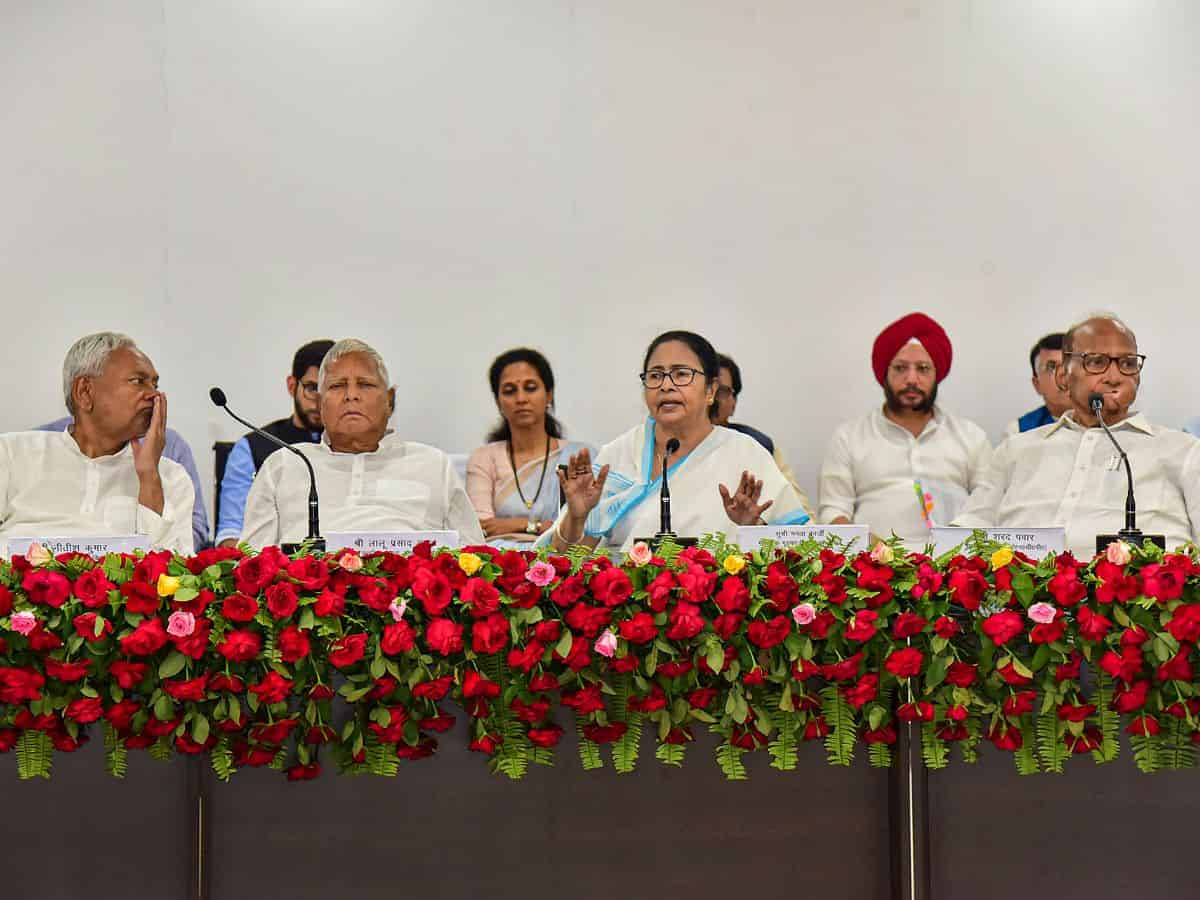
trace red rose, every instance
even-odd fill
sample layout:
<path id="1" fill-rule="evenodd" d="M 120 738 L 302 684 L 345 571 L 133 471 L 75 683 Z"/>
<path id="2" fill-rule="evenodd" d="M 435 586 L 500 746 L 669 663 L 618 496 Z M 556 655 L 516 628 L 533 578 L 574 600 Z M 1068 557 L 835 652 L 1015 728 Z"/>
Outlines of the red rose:
<path id="1" fill-rule="evenodd" d="M 445 697 L 453 683 L 453 676 L 443 676 L 436 679 L 419 683 L 412 688 L 412 693 L 415 698 L 429 699 L 439 701 Z"/>
<path id="2" fill-rule="evenodd" d="M 303 781 L 315 779 L 319 776 L 322 770 L 321 766 L 319 762 L 314 761 L 306 764 L 302 764 L 298 763 L 293 765 L 286 770 L 286 776 L 288 781 Z"/>
<path id="3" fill-rule="evenodd" d="M 781 560 L 773 562 L 768 566 L 764 586 L 766 591 L 776 608 L 789 608 L 798 602 L 799 596 L 797 584 L 790 572 L 786 562 Z"/>
<path id="4" fill-rule="evenodd" d="M 693 563 L 687 565 L 686 570 L 676 576 L 682 592 L 681 598 L 694 604 L 702 603 L 712 595 L 718 576 L 717 572 L 708 572 L 701 566 Z"/>
<path id="5" fill-rule="evenodd" d="M 891 744 L 896 742 L 897 736 L 895 729 L 891 724 L 886 724 L 877 729 L 868 729 L 863 731 L 863 739 L 865 743 L 870 744 L 876 743 L 883 744 Z"/>
<path id="6" fill-rule="evenodd" d="M 239 693 L 245 690 L 245 682 L 237 676 L 218 673 L 210 678 L 209 689 L 215 692 L 222 692 Z M 317 699 L 317 688 L 329 689 L 322 685 L 317 685 L 309 695 Z M 332 691 L 329 691 L 329 696 L 322 699 L 329 699 L 332 695 Z"/>
<path id="7" fill-rule="evenodd" d="M 1083 722 L 1090 716 L 1095 713 L 1097 708 L 1094 704 L 1061 704 L 1056 711 L 1056 715 L 1060 720 L 1078 722 Z"/>
<path id="8" fill-rule="evenodd" d="M 294 585 L 289 582 L 281 582 L 267 586 L 266 593 L 267 607 L 270 613 L 277 619 L 284 619 L 292 615 L 298 607 L 298 596 Z"/>
<path id="9" fill-rule="evenodd" d="M 845 635 L 847 639 L 860 642 L 864 642 L 874 637 L 877 632 L 875 624 L 878 618 L 878 613 L 874 610 L 869 609 L 858 611 L 845 629 Z"/>
<path id="10" fill-rule="evenodd" d="M 1110 604 L 1114 602 L 1125 603 L 1137 596 L 1140 591 L 1140 585 L 1137 578 L 1126 574 L 1122 568 L 1102 559 L 1096 565 L 1094 573 L 1101 582 L 1096 592 L 1097 601 L 1104 604 Z"/>
<path id="11" fill-rule="evenodd" d="M 999 750 L 1014 752 L 1020 749 L 1024 745 L 1020 729 L 1007 724 L 1002 720 L 997 720 L 992 727 L 987 736 Z"/>
<path id="12" fill-rule="evenodd" d="M 1182 604 L 1175 609 L 1171 618 L 1165 625 L 1166 629 L 1176 640 L 1183 642 L 1194 643 L 1200 639 L 1200 605 Z"/>
<path id="13" fill-rule="evenodd" d="M 172 554 L 168 551 L 159 551 L 146 554 L 133 568 L 132 580 L 153 585 L 157 583 L 159 577 L 167 573 L 169 564 Z"/>
<path id="14" fill-rule="evenodd" d="M 208 672 L 189 680 L 171 680 L 162 682 L 162 688 L 169 696 L 178 701 L 200 701 L 205 699 L 207 688 Z"/>
<path id="15" fill-rule="evenodd" d="M 313 606 L 314 614 L 320 617 L 339 617 L 344 613 L 345 601 L 343 593 L 328 587 L 321 592 Z"/>
<path id="16" fill-rule="evenodd" d="M 363 658 L 369 636 L 364 633 L 357 633 L 343 636 L 333 641 L 330 647 L 329 658 L 330 663 L 339 668 L 346 668 L 358 662 Z"/>
<path id="17" fill-rule="evenodd" d="M 726 613 L 716 617 L 713 621 L 713 630 L 722 641 L 728 641 L 739 632 L 745 620 L 745 615 L 740 613 Z"/>
<path id="18" fill-rule="evenodd" d="M 590 713 L 604 710 L 604 703 L 602 697 L 602 690 L 600 684 L 592 684 L 576 691 L 563 693 L 561 700 L 562 705 L 572 709 L 580 716 L 584 716 Z"/>
<path id="19" fill-rule="evenodd" d="M 419 721 L 420 730 L 442 733 L 447 731 L 452 728 L 456 720 L 455 716 L 444 714 L 439 710 L 437 715 L 424 718 Z"/>
<path id="20" fill-rule="evenodd" d="M 557 690 L 559 686 L 558 678 L 553 674 L 544 672 L 531 679 L 529 683 L 529 690 L 536 692 L 541 692 Z"/>
<path id="21" fill-rule="evenodd" d="M 1021 615 L 1011 610 L 1005 610 L 987 617 L 981 624 L 981 630 L 998 646 L 1002 646 L 1024 631 L 1024 625 Z"/>
<path id="22" fill-rule="evenodd" d="M 555 643 L 560 637 L 562 628 L 561 623 L 557 620 L 549 620 L 538 622 L 534 627 L 533 631 L 534 637 L 537 641 L 547 644 Z"/>
<path id="23" fill-rule="evenodd" d="M 656 674 L 669 678 L 676 678 L 686 674 L 694 668 L 693 662 L 689 659 L 682 660 L 674 660 L 661 664 L 657 667 Z"/>
<path id="24" fill-rule="evenodd" d="M 328 726 L 321 725 L 311 727 L 306 731 L 303 740 L 305 744 L 315 745 L 331 743 L 337 740 L 337 734 Z"/>
<path id="25" fill-rule="evenodd" d="M 996 672 L 1004 682 L 1010 685 L 1021 687 L 1030 684 L 1032 680 L 1030 677 L 1020 674 L 1010 662 L 1006 662 L 996 668 Z"/>
<path id="26" fill-rule="evenodd" d="M 908 702 L 898 707 L 896 711 L 897 718 L 902 721 L 910 721 L 933 722 L 935 714 L 933 704 L 929 702 Z"/>
<path id="27" fill-rule="evenodd" d="M 294 718 L 277 719 L 274 723 L 255 724 L 250 730 L 250 736 L 253 740 L 267 744 L 278 744 L 285 740 L 298 724 L 298 720 Z"/>
<path id="28" fill-rule="evenodd" d="M 377 578 L 360 578 L 357 583 L 358 597 L 363 604 L 374 612 L 381 613 L 386 613 L 397 596 L 397 591 L 389 581 Z"/>
<path id="29" fill-rule="evenodd" d="M 851 687 L 841 689 L 848 703 L 855 708 L 860 708 L 875 698 L 878 692 L 878 676 L 870 673 L 861 677 L 857 683 Z"/>
<path id="30" fill-rule="evenodd" d="M 837 622 L 836 617 L 831 613 L 827 611 L 820 611 L 812 622 L 802 628 L 802 631 L 811 637 L 816 640 L 823 640 L 827 638 L 830 630 Z"/>
<path id="31" fill-rule="evenodd" d="M 99 698 L 81 697 L 68 704 L 63 714 L 65 718 L 81 723 L 89 723 L 100 719 L 104 712 L 102 702 Z"/>
<path id="32" fill-rule="evenodd" d="M 1173 680 L 1192 682 L 1193 674 L 1189 659 L 1190 648 L 1184 647 L 1169 660 L 1158 667 L 1156 674 L 1157 679 L 1162 682 Z"/>
<path id="33" fill-rule="evenodd" d="M 787 615 L 779 615 L 768 622 L 760 621 L 754 621 L 749 624 L 747 631 L 747 635 L 750 642 L 764 649 L 772 648 L 783 642 L 790 632 L 790 621 Z"/>
<path id="34" fill-rule="evenodd" d="M 814 580 L 824 591 L 829 602 L 838 605 L 843 605 L 849 598 L 846 588 L 846 578 L 840 575 L 832 574 L 823 571 L 820 575 L 816 576 Z M 779 601 L 773 600 L 774 605 L 779 606 Z M 798 595 L 794 598 L 798 600 Z"/>
<path id="35" fill-rule="evenodd" d="M 241 623 L 252 621 L 259 610 L 257 599 L 242 593 L 234 593 L 225 598 L 222 604 L 222 616 L 229 621 Z"/>
<path id="36" fill-rule="evenodd" d="M 1106 652 L 1099 661 L 1099 668 L 1115 679 L 1127 682 L 1132 681 L 1141 670 L 1143 665 L 1143 653 L 1138 647 L 1128 646 L 1122 648 L 1120 655 L 1112 651 Z"/>
<path id="37" fill-rule="evenodd" d="M 483 753 L 490 756 L 496 752 L 501 741 L 501 737 L 496 734 L 486 734 L 472 740 L 468 746 L 469 750 Z"/>
<path id="38" fill-rule="evenodd" d="M 10 614 L 13 608 L 14 594 L 6 587 L 0 584 L 0 616 L 6 616 Z"/>
<path id="39" fill-rule="evenodd" d="M 716 688 L 709 687 L 705 688 L 697 688 L 686 695 L 686 699 L 690 707 L 697 709 L 707 709 L 716 697 L 718 692 Z"/>
<path id="40" fill-rule="evenodd" d="M 77 615 L 73 620 L 74 630 L 87 641 L 92 642 L 102 641 L 112 633 L 113 628 L 110 622 L 100 617 L 94 611 Z M 94 628 L 98 619 L 101 623 L 101 630 L 98 637 Z"/>
<path id="41" fill-rule="evenodd" d="M 1092 611 L 1088 606 L 1082 606 L 1078 612 L 1078 628 L 1080 636 L 1084 639 L 1090 641 L 1101 641 L 1112 627 L 1113 622 L 1103 615 Z"/>
<path id="42" fill-rule="evenodd" d="M 87 675 L 90 664 L 88 660 L 84 660 L 73 662 L 64 662 L 51 658 L 45 658 L 45 672 L 48 677 L 67 683 L 79 681 Z"/>
<path id="43" fill-rule="evenodd" d="M 472 649 L 478 654 L 492 654 L 500 652 L 508 645 L 510 633 L 509 623 L 504 615 L 500 613 L 494 613 L 484 618 L 476 620 L 472 626 Z"/>
<path id="44" fill-rule="evenodd" d="M 59 608 L 65 603 L 70 593 L 70 583 L 64 575 L 58 572 L 42 568 L 36 568 L 26 572 L 22 581 L 22 586 L 31 602 L 38 605 L 45 605 L 55 608 Z"/>
<path id="45" fill-rule="evenodd" d="M 690 639 L 703 630 L 705 622 L 699 611 L 699 607 L 691 603 L 680 601 L 669 615 L 669 627 L 667 633 L 667 638 L 674 641 Z"/>
<path id="46" fill-rule="evenodd" d="M 105 605 L 108 601 L 108 592 L 116 589 L 115 585 L 106 578 L 103 568 L 95 568 L 82 574 L 75 582 L 73 586 L 73 591 L 75 595 L 86 608 L 95 609 Z"/>
<path id="47" fill-rule="evenodd" d="M 723 672 L 728 668 L 730 664 L 737 656 L 737 648 L 732 646 L 726 646 L 724 649 L 723 659 L 719 670 Z M 699 656 L 698 666 L 700 671 L 705 674 L 716 674 L 710 666 L 706 655 Z"/>
<path id="48" fill-rule="evenodd" d="M 541 728 L 535 729 L 530 729 L 527 734 L 529 741 L 536 746 L 541 747 L 553 747 L 559 742 L 563 734 L 563 730 L 560 726 L 553 724 L 549 724 Z"/>
<path id="49" fill-rule="evenodd" d="M 510 650 L 506 658 L 507 665 L 511 668 L 526 673 L 530 672 L 534 666 L 540 662 L 545 652 L 545 645 L 539 641 L 533 640 L 525 648 L 515 648 Z"/>
<path id="50" fill-rule="evenodd" d="M 1141 647 L 1151 639 L 1143 627 L 1139 625 L 1133 625 L 1122 632 L 1120 639 L 1120 643 L 1122 647 Z"/>
<path id="51" fill-rule="evenodd" d="M 802 682 L 814 677 L 822 674 L 822 667 L 813 661 L 805 659 L 801 659 L 792 664 L 792 676 L 798 681 Z"/>
<path id="52" fill-rule="evenodd" d="M 927 561 L 919 566 L 917 573 L 917 584 L 913 587 L 911 592 L 914 599 L 920 599 L 928 595 L 935 595 L 941 588 L 944 581 L 944 576 L 936 571 Z"/>
<path id="53" fill-rule="evenodd" d="M 564 578 L 561 583 L 551 590 L 550 600 L 557 605 L 564 608 L 572 606 L 585 594 L 586 590 L 583 575 L 578 573 L 577 574 Z"/>
<path id="54" fill-rule="evenodd" d="M 1144 715 L 1137 718 L 1125 729 L 1128 734 L 1149 737 L 1159 734 L 1161 729 L 1160 723 L 1153 717 Z"/>
<path id="55" fill-rule="evenodd" d="M 633 644 L 644 644 L 654 640 L 658 632 L 653 616 L 644 612 L 638 612 L 630 619 L 621 623 L 618 628 L 621 637 Z"/>
<path id="56" fill-rule="evenodd" d="M 827 721 L 823 716 L 817 715 L 809 718 L 805 725 L 804 731 L 802 736 L 803 740 L 808 741 L 823 738 L 828 734 L 828 725 Z"/>
<path id="57" fill-rule="evenodd" d="M 1079 579 L 1077 570 L 1073 562 L 1063 563 L 1063 557 L 1059 557 L 1059 571 L 1050 581 L 1047 587 L 1051 594 L 1060 606 L 1068 607 L 1076 605 L 1087 596 L 1087 588 Z"/>
<path id="58" fill-rule="evenodd" d="M 329 571 L 325 563 L 315 557 L 307 556 L 287 562 L 286 569 L 288 576 L 295 580 L 301 588 L 307 591 L 316 591 L 321 589 L 329 582 Z"/>
<path id="59" fill-rule="evenodd" d="M 750 594 L 748 589 L 740 578 L 728 577 L 722 583 L 714 598 L 714 602 L 723 613 L 735 613 L 748 611 L 750 601 Z"/>
<path id="60" fill-rule="evenodd" d="M 960 633 L 961 629 L 959 625 L 953 619 L 948 616 L 941 616 L 934 622 L 933 629 L 935 634 L 939 637 L 948 640 Z"/>
<path id="61" fill-rule="evenodd" d="M 667 698 L 662 688 L 653 683 L 649 694 L 641 697 L 630 697 L 627 703 L 627 707 L 630 711 L 643 712 L 651 712 L 663 709 L 667 706 Z"/>
<path id="62" fill-rule="evenodd" d="M 1032 712 L 1037 695 L 1035 691 L 1028 690 L 1013 693 L 1004 701 L 1002 708 L 1005 715 L 1016 717 Z"/>
<path id="63" fill-rule="evenodd" d="M 416 572 L 413 581 L 412 591 L 415 599 L 420 602 L 426 613 L 431 616 L 440 616 L 451 602 L 452 596 L 452 588 L 449 580 L 441 573 L 430 568 L 422 568 Z"/>
<path id="64" fill-rule="evenodd" d="M 478 697 L 493 698 L 498 697 L 500 693 L 500 685 L 483 676 L 474 669 L 468 669 L 463 675 L 463 697 L 468 698 Z"/>
<path id="65" fill-rule="evenodd" d="M 619 740 L 627 731 L 628 725 L 621 722 L 614 722 L 607 725 L 601 725 L 594 723 L 589 723 L 582 726 L 582 730 L 585 737 L 594 743 L 610 743 Z"/>
<path id="66" fill-rule="evenodd" d="M 668 571 L 663 571 L 656 578 L 647 585 L 648 603 L 652 611 L 657 613 L 666 610 L 671 594 L 679 584 L 672 573 Z"/>
<path id="67" fill-rule="evenodd" d="M 131 729 L 134 716 L 140 711 L 141 707 L 137 701 L 126 699 L 112 705 L 104 712 L 104 717 L 118 732 L 123 733 L 127 732 Z"/>
<path id="68" fill-rule="evenodd" d="M 481 618 L 496 612 L 500 606 L 500 592 L 492 583 L 482 578 L 469 578 L 463 586 L 460 593 L 461 601 L 475 618 Z"/>
<path id="69" fill-rule="evenodd" d="M 1080 671 L 1083 658 L 1081 653 L 1074 651 L 1067 662 L 1057 665 L 1055 669 L 1055 680 L 1060 683 L 1064 681 L 1078 679 L 1080 675 Z"/>
<path id="70" fill-rule="evenodd" d="M 1149 688 L 1151 682 L 1144 680 L 1138 680 L 1127 686 L 1119 681 L 1116 687 L 1112 704 L 1114 709 L 1121 713 L 1130 713 L 1141 708 L 1145 705 Z"/>
<path id="71" fill-rule="evenodd" d="M 308 656 L 311 649 L 311 645 L 307 630 L 302 630 L 294 624 L 283 629 L 279 634 L 276 640 L 276 645 L 280 652 L 280 658 L 285 663 L 294 663 Z"/>
<path id="72" fill-rule="evenodd" d="M 463 650 L 462 626 L 452 622 L 448 619 L 439 617 L 431 620 L 428 624 L 425 631 L 425 642 L 428 647 L 446 657 Z"/>
<path id="73" fill-rule="evenodd" d="M 945 679 L 946 683 L 958 687 L 968 687 L 973 684 L 977 676 L 977 666 L 955 660 L 948 667 Z"/>
<path id="74" fill-rule="evenodd" d="M 963 568 L 959 568 L 950 573 L 948 586 L 951 599 L 959 604 L 969 611 L 974 611 L 978 609 L 987 587 L 987 581 L 976 571 Z"/>
<path id="75" fill-rule="evenodd" d="M 211 621 L 206 618 L 199 618 L 195 623 L 193 632 L 189 635 L 182 637 L 171 636 L 171 639 L 177 649 L 183 654 L 193 659 L 199 660 L 208 649 L 209 641 L 212 625 Z"/>
<path id="76" fill-rule="evenodd" d="M 392 656 L 407 652 L 413 649 L 416 635 L 415 630 L 404 620 L 386 626 L 381 637 L 381 650 L 385 655 Z"/>
<path id="77" fill-rule="evenodd" d="M 573 630 L 580 633 L 589 638 L 594 638 L 611 622 L 612 613 L 608 608 L 590 606 L 584 603 L 580 603 L 569 609 L 564 618 L 567 625 Z"/>
<path id="78" fill-rule="evenodd" d="M 1030 633 L 1030 641 L 1034 644 L 1048 644 L 1060 640 L 1065 633 L 1067 624 L 1061 610 L 1057 610 L 1055 619 L 1049 623 L 1038 623 L 1033 626 Z"/>
<path id="79" fill-rule="evenodd" d="M 167 636 L 160 619 L 155 617 L 146 619 L 137 626 L 133 632 L 121 638 L 119 643 L 123 654 L 130 656 L 147 656 L 156 652 L 166 644 Z"/>
<path id="80" fill-rule="evenodd" d="M 927 619 L 909 611 L 904 611 L 897 617 L 892 630 L 893 636 L 898 639 L 905 639 L 920 634 L 928 623 Z"/>
<path id="81" fill-rule="evenodd" d="M 605 607 L 612 608 L 623 604 L 632 596 L 633 586 L 628 575 L 621 568 L 613 567 L 594 575 L 588 585 L 594 598 Z"/>
<path id="82" fill-rule="evenodd" d="M 280 567 L 273 556 L 268 556 L 265 552 L 259 555 L 245 558 L 238 563 L 233 572 L 235 586 L 238 591 L 255 596 L 275 579 Z"/>
<path id="83" fill-rule="evenodd" d="M 1181 596 L 1184 587 L 1186 572 L 1180 568 L 1153 563 L 1144 567 L 1141 572 L 1142 582 L 1142 593 L 1161 602 L 1177 599 Z"/>
<path id="84" fill-rule="evenodd" d="M 282 677 L 278 672 L 270 670 L 259 683 L 249 685 L 248 690 L 256 695 L 261 702 L 267 704 L 280 703 L 286 699 L 292 688 L 293 682 Z"/>
<path id="85" fill-rule="evenodd" d="M 110 674 L 122 689 L 129 690 L 138 686 L 145 677 L 148 668 L 147 664 L 119 660 L 111 663 L 108 670 Z"/>
<path id="86" fill-rule="evenodd" d="M 260 651 L 262 646 L 262 639 L 257 633 L 244 629 L 236 629 L 227 633 L 224 639 L 217 647 L 217 652 L 232 662 L 246 662 L 254 659 Z"/>
<path id="87" fill-rule="evenodd" d="M 829 680 L 834 681 L 847 680 L 855 677 L 863 657 L 863 653 L 859 652 L 837 663 L 823 666 L 824 676 Z"/>
<path id="88" fill-rule="evenodd" d="M 898 678 L 908 678 L 920 674 L 924 654 L 918 649 L 913 647 L 906 647 L 890 653 L 885 662 L 885 669 Z"/>

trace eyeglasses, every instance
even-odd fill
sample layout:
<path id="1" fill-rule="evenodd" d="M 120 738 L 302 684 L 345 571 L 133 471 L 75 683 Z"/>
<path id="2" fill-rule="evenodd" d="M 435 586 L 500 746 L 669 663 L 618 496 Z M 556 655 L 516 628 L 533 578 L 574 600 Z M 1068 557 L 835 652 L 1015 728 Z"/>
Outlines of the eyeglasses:
<path id="1" fill-rule="evenodd" d="M 1080 358 L 1083 368 L 1087 373 L 1097 375 L 1106 373 L 1112 363 L 1116 363 L 1119 373 L 1129 376 L 1138 374 L 1142 368 L 1146 359 L 1145 354 L 1130 354 L 1118 356 L 1101 353 L 1083 352 L 1085 353 L 1063 352 L 1064 359 L 1072 356 Z"/>
<path id="2" fill-rule="evenodd" d="M 926 363 L 918 363 L 914 364 L 904 363 L 891 363 L 889 368 L 893 375 L 901 376 L 906 375 L 910 369 L 914 369 L 919 376 L 925 377 L 932 376 L 935 370 L 933 365 Z"/>
<path id="3" fill-rule="evenodd" d="M 319 386 L 316 382 L 310 381 L 300 382 L 300 387 L 303 394 L 310 399 L 316 399 L 319 393 Z"/>
<path id="4" fill-rule="evenodd" d="M 669 379 L 675 387 L 684 387 L 690 385 L 698 374 L 703 374 L 702 371 L 690 367 L 678 366 L 666 371 L 659 369 L 654 369 L 641 373 L 639 377 L 646 389 L 655 389 L 660 387 L 665 379 Z"/>

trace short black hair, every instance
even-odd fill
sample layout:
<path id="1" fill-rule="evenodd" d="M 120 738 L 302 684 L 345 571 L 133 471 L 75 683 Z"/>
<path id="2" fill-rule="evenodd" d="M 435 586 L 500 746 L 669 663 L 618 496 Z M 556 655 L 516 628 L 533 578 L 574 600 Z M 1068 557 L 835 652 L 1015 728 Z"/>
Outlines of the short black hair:
<path id="1" fill-rule="evenodd" d="M 686 344 L 700 360 L 706 383 L 715 381 L 719 373 L 720 365 L 718 355 L 713 346 L 708 340 L 696 333 L 684 330 L 673 330 L 662 333 L 651 342 L 646 351 L 642 369 L 644 373 L 655 349 L 667 342 L 677 341 Z"/>
<path id="2" fill-rule="evenodd" d="M 297 350 L 294 356 L 292 364 L 292 377 L 299 381 L 310 367 L 319 368 L 325 356 L 335 343 L 331 340 L 321 339 L 307 343 Z"/>
<path id="3" fill-rule="evenodd" d="M 494 359 L 489 368 L 489 383 L 494 397 L 498 403 L 501 376 L 505 368 L 515 363 L 526 363 L 537 371 L 547 392 L 555 390 L 555 381 L 551 366 L 545 355 L 534 349 L 526 347 L 519 347 L 504 352 Z M 511 430 L 508 421 L 502 417 L 500 422 L 486 437 L 491 442 L 511 440 Z M 551 437 L 560 439 L 564 436 L 562 426 L 548 410 L 545 417 L 545 431 Z"/>
<path id="4" fill-rule="evenodd" d="M 733 359 L 728 355 L 719 353 L 718 356 L 719 369 L 723 368 L 729 370 L 732 384 L 732 389 L 735 396 L 739 396 L 742 390 L 743 383 L 739 367 Z"/>
<path id="5" fill-rule="evenodd" d="M 1037 357 L 1042 350 L 1056 350 L 1060 351 L 1063 349 L 1065 334 L 1061 332 L 1054 332 L 1046 335 L 1039 339 L 1031 349 L 1029 357 L 1032 372 L 1035 377 L 1038 374 L 1036 364 Z"/>

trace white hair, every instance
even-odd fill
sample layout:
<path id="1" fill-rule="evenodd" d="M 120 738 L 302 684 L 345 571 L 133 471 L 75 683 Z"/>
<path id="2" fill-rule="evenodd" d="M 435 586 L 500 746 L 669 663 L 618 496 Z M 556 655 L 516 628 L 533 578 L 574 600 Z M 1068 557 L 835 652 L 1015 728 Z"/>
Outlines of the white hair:
<path id="1" fill-rule="evenodd" d="M 353 338 L 337 340 L 327 352 L 321 362 L 318 374 L 319 391 L 323 389 L 328 368 L 333 364 L 346 355 L 357 353 L 365 355 L 374 362 L 378 374 L 385 387 L 391 387 L 387 368 L 381 355 L 372 347 L 362 340 Z"/>
<path id="2" fill-rule="evenodd" d="M 1063 350 L 1069 352 L 1073 349 L 1076 332 L 1098 321 L 1108 321 L 1118 330 L 1125 333 L 1130 339 L 1136 349 L 1137 341 L 1135 333 L 1126 323 L 1115 314 L 1105 311 L 1096 311 L 1071 325 L 1064 334 Z"/>
<path id="3" fill-rule="evenodd" d="M 76 411 L 72 393 L 75 380 L 80 377 L 95 377 L 101 374 L 111 354 L 119 349 L 126 348 L 135 351 L 140 351 L 133 339 L 127 335 L 115 332 L 100 332 L 80 338 L 69 349 L 63 362 L 63 390 L 66 407 L 70 415 L 75 415 Z"/>

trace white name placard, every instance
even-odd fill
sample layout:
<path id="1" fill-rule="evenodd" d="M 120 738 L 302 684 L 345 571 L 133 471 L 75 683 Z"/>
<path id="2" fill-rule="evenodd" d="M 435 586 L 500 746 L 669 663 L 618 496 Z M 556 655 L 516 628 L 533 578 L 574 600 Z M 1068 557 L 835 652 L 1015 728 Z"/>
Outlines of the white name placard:
<path id="1" fill-rule="evenodd" d="M 352 549 L 362 553 L 385 551 L 396 553 L 410 553 L 416 545 L 425 542 L 430 542 L 436 547 L 455 549 L 459 547 L 459 536 L 457 530 L 436 530 L 434 531 L 388 532 L 362 532 L 330 533 L 326 535 L 326 550 L 332 552 L 344 549 Z"/>
<path id="2" fill-rule="evenodd" d="M 758 549 L 762 540 L 773 540 L 777 545 L 788 546 L 798 544 L 810 539 L 823 543 L 830 538 L 836 538 L 850 548 L 858 551 L 869 549 L 869 526 L 856 524 L 848 525 L 830 525 L 803 524 L 795 525 L 740 526 L 737 530 L 737 544 L 746 551 Z"/>
<path id="3" fill-rule="evenodd" d="M 109 536 L 65 536 L 33 537 L 11 536 L 7 538 L 6 556 L 25 555 L 35 541 L 55 555 L 73 552 L 99 557 L 109 553 L 128 553 L 150 550 L 148 535 L 125 535 Z"/>
<path id="4" fill-rule="evenodd" d="M 991 541 L 1006 545 L 1034 559 L 1040 560 L 1050 553 L 1059 554 L 1065 550 L 1065 529 L 1060 527 L 1016 528 L 987 528 L 975 529 L 963 527 L 939 527 L 931 528 L 931 536 L 936 555 L 941 555 L 954 549 L 969 539 L 975 530 L 984 532 Z"/>

